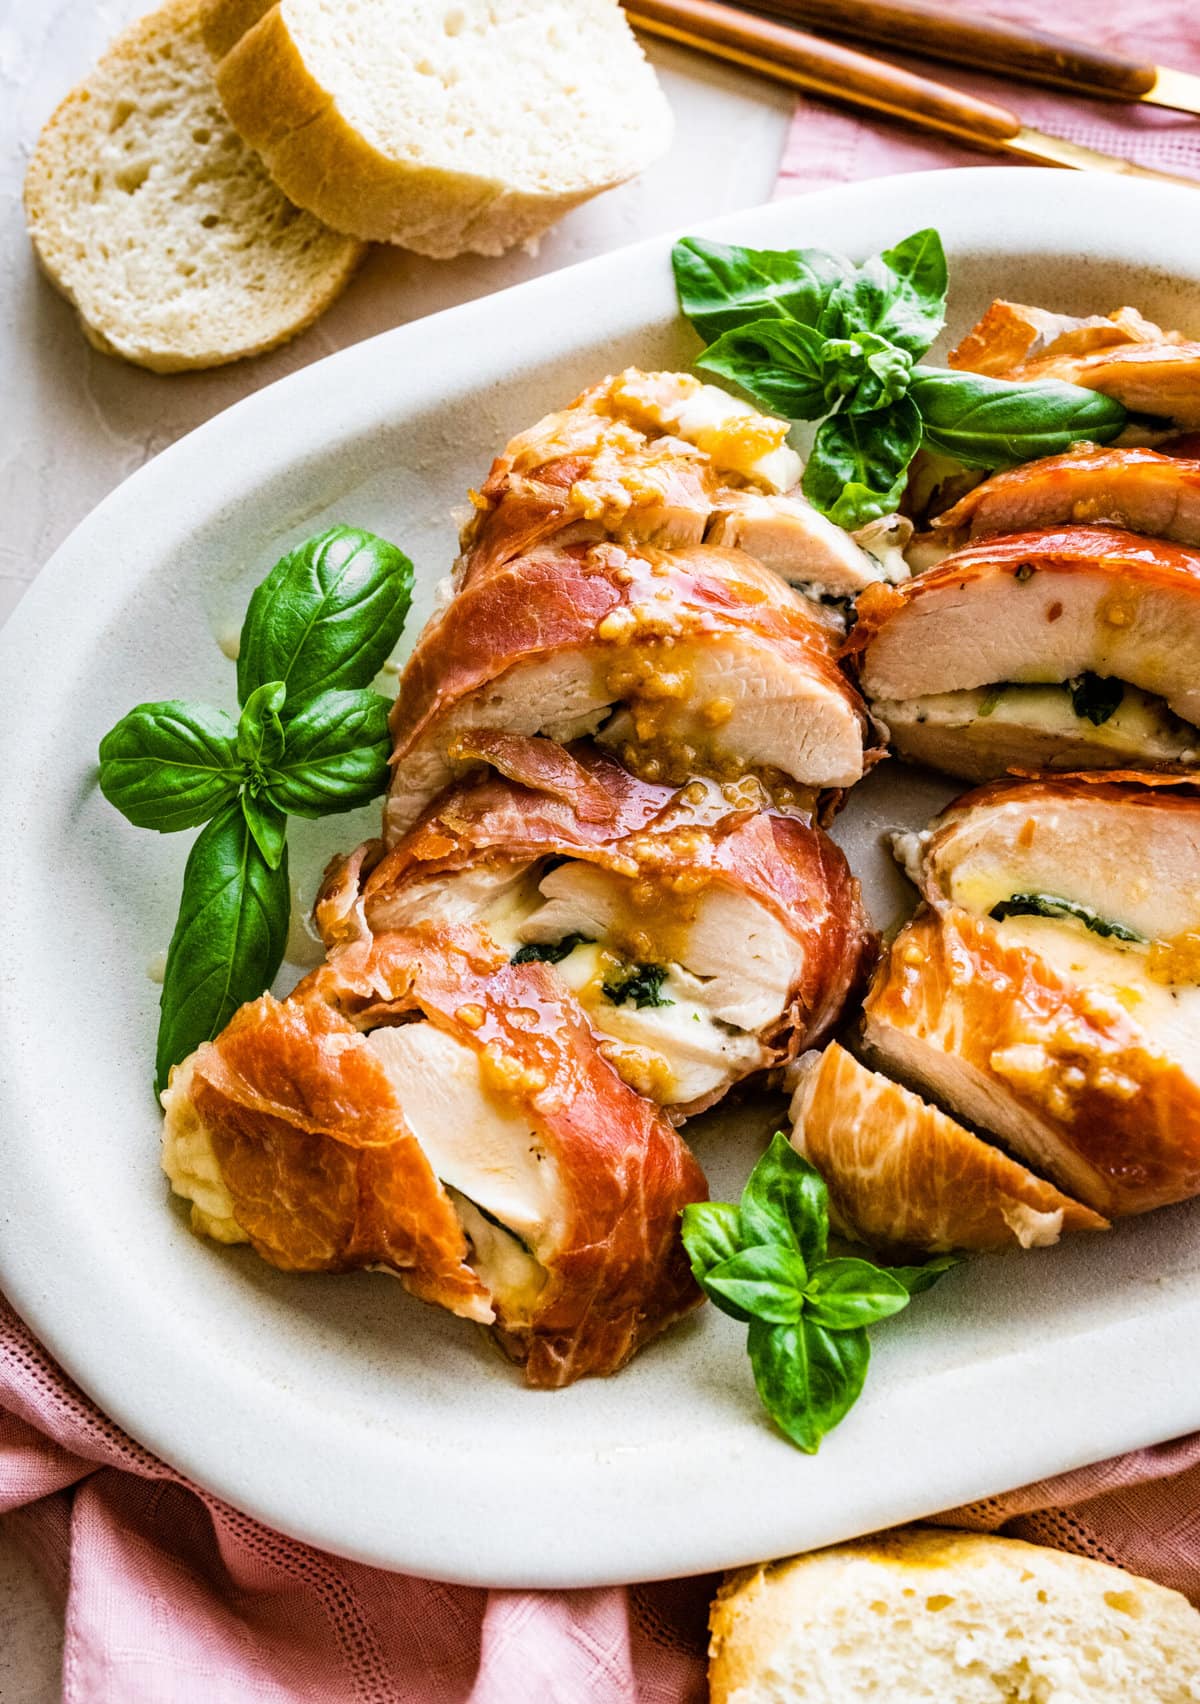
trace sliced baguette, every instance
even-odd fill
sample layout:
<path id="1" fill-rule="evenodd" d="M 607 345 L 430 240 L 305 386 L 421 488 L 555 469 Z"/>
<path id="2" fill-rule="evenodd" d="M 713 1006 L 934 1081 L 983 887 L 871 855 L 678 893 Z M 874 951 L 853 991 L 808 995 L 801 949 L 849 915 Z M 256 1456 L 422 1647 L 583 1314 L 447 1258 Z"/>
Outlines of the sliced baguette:
<path id="1" fill-rule="evenodd" d="M 393 242 L 438 259 L 466 252 L 496 254 L 534 238 L 575 205 L 637 173 L 668 146 L 672 120 L 663 95 L 615 0 L 297 0 L 210 0 L 207 37 L 217 51 L 225 50 L 216 78 L 227 114 L 288 197 L 334 227 L 361 238 Z"/>
<path id="2" fill-rule="evenodd" d="M 267 350 L 306 328 L 341 292 L 364 250 L 361 244 L 329 229 L 288 202 L 226 120 L 216 93 L 213 58 L 202 33 L 202 0 L 173 0 L 119 35 L 85 82 L 68 95 L 46 124 L 33 153 L 25 179 L 25 205 L 33 246 L 47 274 L 76 307 L 88 339 L 98 348 L 159 372 L 218 365 Z"/>
<path id="3" fill-rule="evenodd" d="M 901 1529 L 730 1576 L 712 1607 L 711 1704 L 992 1704 L 1021 1699 L 1096 1704 L 1192 1704 L 1200 1697 L 1200 1614 L 1178 1593 L 1103 1563 L 1011 1539 L 928 1528 Z"/>

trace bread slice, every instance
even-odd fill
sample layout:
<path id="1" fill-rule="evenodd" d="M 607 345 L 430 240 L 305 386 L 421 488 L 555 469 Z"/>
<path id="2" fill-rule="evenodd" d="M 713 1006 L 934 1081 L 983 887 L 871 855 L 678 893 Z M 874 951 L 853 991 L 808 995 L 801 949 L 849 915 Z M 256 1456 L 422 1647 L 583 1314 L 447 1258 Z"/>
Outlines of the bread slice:
<path id="1" fill-rule="evenodd" d="M 161 372 L 218 365 L 269 349 L 303 330 L 336 298 L 350 277 L 364 248 L 289 203 L 227 121 L 216 93 L 213 57 L 202 35 L 202 0 L 171 0 L 119 36 L 88 78 L 65 99 L 47 123 L 33 153 L 25 180 L 25 207 L 34 248 L 49 277 L 78 309 L 85 334 L 97 348 Z"/>
<path id="2" fill-rule="evenodd" d="M 495 254 L 532 239 L 573 206 L 637 173 L 668 146 L 671 130 L 670 110 L 616 0 L 277 0 L 210 0 L 209 41 L 224 54 L 216 79 L 227 114 L 287 196 L 336 228 L 362 238 L 393 242 L 438 259 L 468 252 Z"/>
<path id="3" fill-rule="evenodd" d="M 927 1528 L 905 1528 L 730 1576 L 712 1607 L 711 1704 L 996 1704 L 1018 1700 L 1089 1704 L 1192 1704 L 1200 1697 L 1200 1616 L 1180 1594 L 1102 1563 L 1010 1539 Z"/>

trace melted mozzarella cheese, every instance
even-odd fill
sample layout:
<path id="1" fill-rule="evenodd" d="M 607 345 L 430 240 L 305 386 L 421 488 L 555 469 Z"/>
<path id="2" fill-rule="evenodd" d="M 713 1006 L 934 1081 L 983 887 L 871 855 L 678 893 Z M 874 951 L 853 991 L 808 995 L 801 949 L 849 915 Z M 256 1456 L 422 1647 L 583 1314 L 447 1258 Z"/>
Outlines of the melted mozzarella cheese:
<path id="1" fill-rule="evenodd" d="M 233 1200 L 227 1188 L 211 1141 L 211 1134 L 193 1105 L 190 1090 L 192 1067 L 190 1061 L 177 1068 L 162 1098 L 165 1114 L 160 1162 L 174 1192 L 191 1203 L 191 1226 L 194 1231 L 227 1244 L 248 1242 L 248 1237 L 236 1220 Z"/>
<path id="2" fill-rule="evenodd" d="M 1147 945 L 1104 938 L 1069 920 L 1025 916 L 1006 919 L 998 926 L 1005 943 L 1028 948 L 1069 983 L 1110 993 L 1147 1034 L 1149 1039 L 1180 1064 L 1193 1069 L 1200 1052 L 1200 987 L 1193 985 L 1167 985 L 1149 975 Z"/>

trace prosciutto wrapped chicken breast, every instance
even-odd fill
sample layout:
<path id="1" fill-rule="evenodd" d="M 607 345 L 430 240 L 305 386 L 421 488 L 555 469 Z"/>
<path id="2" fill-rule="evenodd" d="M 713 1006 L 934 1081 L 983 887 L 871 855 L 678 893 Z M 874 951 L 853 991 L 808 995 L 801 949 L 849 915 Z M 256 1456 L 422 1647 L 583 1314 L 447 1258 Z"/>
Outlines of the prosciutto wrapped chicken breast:
<path id="1" fill-rule="evenodd" d="M 788 424 L 686 374 L 629 369 L 586 390 L 567 409 L 551 414 L 512 440 L 493 465 L 465 532 L 455 581 L 461 585 L 539 547 L 603 541 L 677 549 L 705 543 L 743 549 L 790 582 L 833 596 L 852 595 L 872 580 L 890 576 L 883 550 L 873 555 L 813 508 L 797 489 L 803 464 L 787 443 Z"/>
<path id="2" fill-rule="evenodd" d="M 1161 329 L 1129 307 L 1105 318 L 1074 319 L 999 300 L 947 358 L 951 366 L 1018 382 L 1053 379 L 1076 384 L 1114 398 L 1134 413 L 1155 416 L 1186 429 L 1200 426 L 1200 344 Z"/>
<path id="3" fill-rule="evenodd" d="M 1154 777 L 1071 778 L 989 787 L 958 802 L 928 833 L 902 846 L 929 904 L 897 937 L 864 1005 L 864 1040 L 870 1062 L 920 1089 L 952 1113 L 1000 1137 L 1009 1150 L 1096 1212 L 1108 1216 L 1140 1212 L 1200 1193 L 1200 795 L 1191 786 L 1155 786 Z"/>
<path id="4" fill-rule="evenodd" d="M 392 719 L 395 771 L 385 819 L 385 839 L 393 844 L 441 789 L 468 765 L 470 738 L 480 729 L 566 740 L 592 735 L 644 779 L 682 783 L 699 773 L 724 781 L 756 774 L 781 797 L 852 785 L 864 772 L 867 720 L 860 698 L 838 667 L 836 630 L 817 608 L 742 551 L 697 545 L 672 551 L 606 542 L 545 547 L 468 575 L 456 595 L 425 629 L 404 672 Z"/>
<path id="5" fill-rule="evenodd" d="M 871 1069 L 835 1041 L 806 1063 L 792 1101 L 793 1145 L 821 1171 L 829 1190 L 831 1222 L 843 1234 L 899 1257 L 911 1252 L 990 1251 L 1050 1245 L 1067 1231 L 1106 1228 L 1106 1222 L 908 1088 Z"/>
<path id="6" fill-rule="evenodd" d="M 1200 546 L 1200 460 L 1145 448 L 1100 448 L 1084 444 L 1067 453 L 1026 463 L 990 476 L 937 518 L 933 528 L 948 540 L 973 541 L 990 536 L 1047 527 L 1107 525 L 1185 545 Z"/>
<path id="7" fill-rule="evenodd" d="M 828 1034 L 867 967 L 873 945 L 857 887 L 840 849 L 815 824 L 765 808 L 757 789 L 693 782 L 681 789 L 640 780 L 587 744 L 569 752 L 547 741 L 482 734 L 472 754 L 502 768 L 476 773 L 442 794 L 385 857 L 364 874 L 375 853 L 333 866 L 317 914 L 327 939 L 393 930 L 419 919 L 476 924 L 516 962 L 544 959 L 580 1001 L 606 1056 L 630 1085 L 683 1118 L 711 1105 L 741 1078 L 787 1061 Z"/>
<path id="8" fill-rule="evenodd" d="M 858 654 L 859 681 L 899 755 L 969 779 L 982 780 L 1010 770 L 1190 766 L 1200 759 L 1200 552 L 1106 527 L 1065 527 L 989 539 L 957 552 L 901 588 L 872 587 L 864 593 L 848 648 Z"/>
<path id="9" fill-rule="evenodd" d="M 679 1211 L 707 1194 L 703 1173 L 662 1115 L 623 1083 L 600 1054 L 580 1009 L 551 971 L 542 964 L 515 965 L 472 932 L 407 930 L 344 946 L 282 1002 L 268 995 L 240 1009 L 223 1032 L 176 1068 L 167 1092 L 163 1163 L 175 1190 L 193 1202 L 193 1227 L 227 1242 L 248 1241 L 265 1260 L 286 1270 L 340 1272 L 364 1267 L 394 1273 L 415 1295 L 490 1327 L 533 1386 L 561 1386 L 583 1375 L 614 1372 L 645 1342 L 700 1301 L 678 1236 Z"/>

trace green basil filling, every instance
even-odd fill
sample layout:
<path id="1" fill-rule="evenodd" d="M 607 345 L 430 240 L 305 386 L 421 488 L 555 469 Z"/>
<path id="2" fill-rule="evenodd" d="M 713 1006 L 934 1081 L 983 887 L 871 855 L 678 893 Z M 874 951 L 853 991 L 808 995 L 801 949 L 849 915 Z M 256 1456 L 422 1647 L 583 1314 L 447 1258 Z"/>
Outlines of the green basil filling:
<path id="1" fill-rule="evenodd" d="M 1102 677 L 1089 671 L 1067 682 L 1073 710 L 1077 718 L 1085 718 L 1096 727 L 1108 721 L 1120 706 L 1124 697 L 1125 687 L 1120 680 Z"/>
<path id="2" fill-rule="evenodd" d="M 675 1002 L 661 993 L 662 985 L 669 971 L 666 966 L 651 964 L 638 964 L 602 984 L 603 994 L 615 1006 L 631 1001 L 639 1008 L 672 1006 Z"/>
<path id="3" fill-rule="evenodd" d="M 1000 921 L 1017 916 L 1038 916 L 1048 918 L 1067 918 L 1081 923 L 1090 931 L 1100 936 L 1135 943 L 1144 943 L 1146 938 L 1124 925 L 1102 916 L 1087 906 L 1058 896 L 1041 893 L 1017 893 L 993 906 L 989 914 L 992 919 Z"/>
<path id="4" fill-rule="evenodd" d="M 571 933 L 554 943 L 531 943 L 521 947 L 512 956 L 510 962 L 515 965 L 539 962 L 558 964 L 567 958 L 578 946 L 594 944 L 590 938 L 578 933 Z"/>

